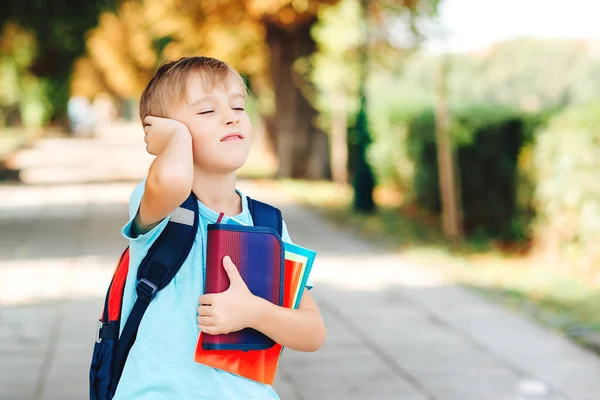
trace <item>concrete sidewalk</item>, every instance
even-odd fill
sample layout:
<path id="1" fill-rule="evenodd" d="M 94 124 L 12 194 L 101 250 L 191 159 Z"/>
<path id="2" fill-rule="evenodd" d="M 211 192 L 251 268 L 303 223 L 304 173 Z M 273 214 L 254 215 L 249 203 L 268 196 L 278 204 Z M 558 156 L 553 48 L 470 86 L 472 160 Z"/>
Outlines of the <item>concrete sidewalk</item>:
<path id="1" fill-rule="evenodd" d="M 328 342 L 319 352 L 308 354 L 285 351 L 275 387 L 282 399 L 386 399 L 493 400 L 548 399 L 597 400 L 600 396 L 600 358 L 572 344 L 559 335 L 541 328 L 506 309 L 491 304 L 424 269 L 411 265 L 398 254 L 391 254 L 323 221 L 318 215 L 299 206 L 283 196 L 246 182 L 239 185 L 246 193 L 282 207 L 293 241 L 319 251 L 313 276 L 315 284 L 314 294 L 322 310 L 328 329 Z M 126 218 L 127 200 L 133 184 L 40 186 L 0 186 L 0 399 L 87 399 L 87 377 L 96 324 L 105 291 L 118 254 L 126 244 L 118 232 Z"/>

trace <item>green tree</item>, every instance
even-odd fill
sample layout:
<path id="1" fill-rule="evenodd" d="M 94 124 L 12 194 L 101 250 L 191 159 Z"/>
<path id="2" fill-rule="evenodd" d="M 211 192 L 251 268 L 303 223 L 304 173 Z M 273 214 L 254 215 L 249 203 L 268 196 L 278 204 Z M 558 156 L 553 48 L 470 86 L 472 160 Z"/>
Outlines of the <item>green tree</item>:
<path id="1" fill-rule="evenodd" d="M 438 2 L 399 1 L 391 2 L 360 0 L 344 0 L 334 7 L 323 7 L 319 22 L 313 30 L 320 50 L 313 55 L 312 60 L 314 66 L 312 79 L 318 88 L 317 106 L 324 116 L 321 120 L 321 124 L 330 128 L 333 142 L 332 151 L 334 177 L 340 182 L 346 179 L 342 172 L 346 167 L 345 163 L 349 162 L 355 194 L 354 201 L 354 209 L 371 213 L 375 207 L 372 194 L 375 183 L 374 175 L 368 160 L 369 149 L 371 142 L 370 122 L 368 117 L 373 109 L 368 95 L 371 84 L 371 71 L 392 70 L 398 71 L 403 57 L 409 50 L 417 47 L 420 40 L 415 21 L 419 16 L 434 14 Z M 407 49 L 405 44 L 401 47 L 391 45 L 394 39 L 386 27 L 394 25 L 394 21 L 402 21 L 412 30 L 413 44 Z M 350 133 L 349 144 L 339 139 L 341 127 L 346 126 L 347 117 L 354 119 L 354 126 Z M 351 150 L 347 158 L 346 148 Z"/>
<path id="2" fill-rule="evenodd" d="M 34 35 L 13 23 L 6 23 L 0 33 L 0 126 L 7 125 L 39 126 L 46 122 L 52 109 L 46 96 L 44 82 L 32 74 L 29 69 L 36 55 L 36 40 Z"/>
<path id="3" fill-rule="evenodd" d="M 74 61 L 85 51 L 85 43 L 83 38 L 87 30 L 96 25 L 98 16 L 103 9 L 114 7 L 114 2 L 110 0 L 105 0 L 97 2 L 83 1 L 29 0 L 30 1 L 5 0 L 0 10 L 0 27 L 10 22 L 14 23 L 35 35 L 37 42 L 37 53 L 32 63 L 29 67 L 29 71 L 46 82 L 45 93 L 52 105 L 52 119 L 62 119 L 66 113 L 66 105 L 69 95 L 69 82 Z"/>

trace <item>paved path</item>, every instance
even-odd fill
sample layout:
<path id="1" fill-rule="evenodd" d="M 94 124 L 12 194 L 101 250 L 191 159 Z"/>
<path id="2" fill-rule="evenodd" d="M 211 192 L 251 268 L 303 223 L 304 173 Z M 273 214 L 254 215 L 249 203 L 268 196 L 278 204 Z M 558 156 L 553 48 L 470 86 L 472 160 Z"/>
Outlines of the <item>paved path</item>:
<path id="1" fill-rule="evenodd" d="M 324 221 L 319 215 L 303 208 L 284 196 L 257 184 L 242 182 L 239 187 L 249 194 L 281 206 L 294 241 L 319 251 L 313 277 L 315 284 L 314 294 L 322 310 L 328 329 L 328 341 L 320 351 L 308 354 L 286 351 L 275 386 L 283 400 L 387 399 L 488 400 L 554 399 L 595 400 L 600 399 L 600 358 L 572 344 L 557 334 L 546 330 L 501 307 L 493 305 L 426 270 L 410 264 L 398 254 L 392 254 Z M 85 399 L 87 395 L 87 376 L 96 322 L 102 306 L 102 299 L 117 256 L 125 244 L 118 231 L 126 218 L 126 205 L 133 183 L 116 184 L 0 186 L 0 399 Z"/>

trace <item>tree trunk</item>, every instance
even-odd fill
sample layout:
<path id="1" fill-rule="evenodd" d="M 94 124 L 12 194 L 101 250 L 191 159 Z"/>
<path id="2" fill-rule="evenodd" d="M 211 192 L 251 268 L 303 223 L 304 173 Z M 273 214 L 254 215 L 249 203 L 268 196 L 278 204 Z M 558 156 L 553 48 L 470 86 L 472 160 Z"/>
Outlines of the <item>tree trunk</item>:
<path id="1" fill-rule="evenodd" d="M 336 97 L 331 124 L 331 157 L 332 177 L 335 182 L 344 184 L 348 183 L 348 143 L 347 139 L 348 131 L 345 106 L 345 98 L 343 94 L 339 93 Z"/>
<path id="2" fill-rule="evenodd" d="M 439 179 L 439 183 L 441 198 L 443 228 L 445 236 L 452 241 L 460 240 L 462 233 L 462 221 L 460 209 L 459 192 L 457 183 L 453 153 L 449 135 L 450 123 L 450 118 L 447 101 L 447 77 L 449 65 L 449 60 L 443 56 L 438 70 L 437 83 L 436 131 Z"/>
<path id="3" fill-rule="evenodd" d="M 270 52 L 270 74 L 276 101 L 276 111 L 273 119 L 268 122 L 269 137 L 276 142 L 271 144 L 277 151 L 279 163 L 278 177 L 300 179 L 331 179 L 328 139 L 324 132 L 317 129 L 313 123 L 317 113 L 301 92 L 301 88 L 308 84 L 300 74 L 293 70 L 293 63 L 300 58 L 312 54 L 315 49 L 315 44 L 310 34 L 310 29 L 315 20 L 312 20 L 288 30 L 271 23 L 266 23 L 266 39 Z"/>

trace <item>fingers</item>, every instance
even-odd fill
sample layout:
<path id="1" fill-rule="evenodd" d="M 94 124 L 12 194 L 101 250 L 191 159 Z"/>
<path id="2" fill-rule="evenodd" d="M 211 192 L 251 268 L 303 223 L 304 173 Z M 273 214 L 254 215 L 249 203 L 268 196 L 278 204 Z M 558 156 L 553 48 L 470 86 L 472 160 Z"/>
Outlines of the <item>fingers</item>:
<path id="1" fill-rule="evenodd" d="M 198 307 L 198 315 L 203 316 L 212 316 L 212 306 L 208 306 L 202 305 Z"/>
<path id="2" fill-rule="evenodd" d="M 221 334 L 226 332 L 221 332 L 219 328 L 215 326 L 213 326 L 199 325 L 199 327 L 200 331 L 207 334 L 216 335 Z"/>
<path id="3" fill-rule="evenodd" d="M 215 299 L 215 294 L 205 294 L 201 296 L 200 296 L 198 304 L 203 305 L 209 306 L 213 304 Z"/>
<path id="4" fill-rule="evenodd" d="M 197 319 L 198 325 L 201 326 L 214 326 L 216 325 L 212 317 L 198 316 Z"/>

